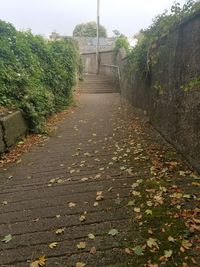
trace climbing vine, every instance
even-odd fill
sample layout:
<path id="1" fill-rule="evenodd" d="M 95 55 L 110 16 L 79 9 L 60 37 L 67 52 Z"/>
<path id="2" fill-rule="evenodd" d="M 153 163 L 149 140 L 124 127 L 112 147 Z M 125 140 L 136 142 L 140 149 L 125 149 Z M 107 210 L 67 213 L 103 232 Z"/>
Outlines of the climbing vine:
<path id="1" fill-rule="evenodd" d="M 131 65 L 133 69 L 137 71 L 141 78 L 147 78 L 150 68 L 156 64 L 159 57 L 159 53 L 161 53 L 158 48 L 160 48 L 160 41 L 166 37 L 172 30 L 177 28 L 184 19 L 188 17 L 196 11 L 200 9 L 200 1 L 189 0 L 181 7 L 179 3 L 174 3 L 172 7 L 170 12 L 166 11 L 159 15 L 155 17 L 151 26 L 145 30 L 141 30 L 139 34 L 136 35 L 138 42 L 136 46 L 132 51 L 129 56 L 128 61 L 130 67 Z"/>

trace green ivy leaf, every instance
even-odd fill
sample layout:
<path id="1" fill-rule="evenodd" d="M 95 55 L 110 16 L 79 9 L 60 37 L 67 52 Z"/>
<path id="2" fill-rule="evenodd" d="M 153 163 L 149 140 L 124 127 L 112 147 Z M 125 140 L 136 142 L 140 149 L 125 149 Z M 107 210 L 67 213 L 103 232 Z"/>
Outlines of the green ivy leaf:
<path id="1" fill-rule="evenodd" d="M 139 256 L 143 255 L 144 249 L 140 246 L 136 246 L 134 249 L 135 254 Z"/>
<path id="2" fill-rule="evenodd" d="M 118 230 L 114 229 L 112 229 L 107 233 L 110 235 L 114 236 L 118 234 L 119 233 Z"/>
<path id="3" fill-rule="evenodd" d="M 13 235 L 9 234 L 5 236 L 4 237 L 1 241 L 5 243 L 7 243 L 11 241 L 12 240 L 12 236 Z"/>

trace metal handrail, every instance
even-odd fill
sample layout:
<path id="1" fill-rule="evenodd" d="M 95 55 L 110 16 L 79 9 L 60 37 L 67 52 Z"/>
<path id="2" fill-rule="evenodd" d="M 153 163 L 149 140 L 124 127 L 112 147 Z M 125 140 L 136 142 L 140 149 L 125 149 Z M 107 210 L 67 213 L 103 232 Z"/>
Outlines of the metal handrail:
<path id="1" fill-rule="evenodd" d="M 121 78 L 120 70 L 119 66 L 115 65 L 103 64 L 101 64 L 101 66 L 105 66 L 110 67 L 117 68 L 118 76 L 120 82 Z"/>

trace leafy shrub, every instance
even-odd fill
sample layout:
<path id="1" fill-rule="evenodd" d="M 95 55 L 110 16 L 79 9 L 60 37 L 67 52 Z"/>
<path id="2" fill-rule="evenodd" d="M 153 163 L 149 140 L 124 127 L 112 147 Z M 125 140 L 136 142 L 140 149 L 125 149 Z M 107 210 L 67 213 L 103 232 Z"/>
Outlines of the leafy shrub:
<path id="1" fill-rule="evenodd" d="M 0 21 L 0 105 L 16 108 L 20 108 L 23 112 L 29 123 L 30 131 L 41 131 L 44 120 L 51 114 L 62 109 L 69 103 L 72 88 L 75 84 L 76 72 L 80 64 L 77 47 L 73 41 L 66 39 L 59 41 L 47 41 L 40 36 L 33 35 L 30 31 L 24 32 L 17 31 L 11 24 Z"/>
<path id="2" fill-rule="evenodd" d="M 130 45 L 126 36 L 121 35 L 121 36 L 118 37 L 115 42 L 114 50 L 117 54 L 121 48 L 125 49 L 125 50 L 127 54 L 128 55 L 130 51 Z"/>

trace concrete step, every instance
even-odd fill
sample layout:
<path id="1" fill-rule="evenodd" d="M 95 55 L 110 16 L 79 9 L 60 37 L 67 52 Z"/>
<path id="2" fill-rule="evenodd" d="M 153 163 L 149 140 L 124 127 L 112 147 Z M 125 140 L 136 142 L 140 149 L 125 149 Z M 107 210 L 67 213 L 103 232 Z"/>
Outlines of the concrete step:
<path id="1" fill-rule="evenodd" d="M 92 75 L 86 75 L 84 79 L 84 81 L 80 82 L 78 86 L 77 85 L 77 90 L 81 93 L 93 94 L 98 93 L 115 93 L 119 92 L 119 90 L 113 83 L 113 81 L 106 76 L 100 75 L 96 75 L 90 74 Z"/>

